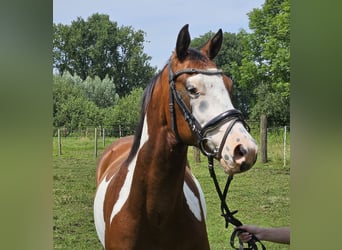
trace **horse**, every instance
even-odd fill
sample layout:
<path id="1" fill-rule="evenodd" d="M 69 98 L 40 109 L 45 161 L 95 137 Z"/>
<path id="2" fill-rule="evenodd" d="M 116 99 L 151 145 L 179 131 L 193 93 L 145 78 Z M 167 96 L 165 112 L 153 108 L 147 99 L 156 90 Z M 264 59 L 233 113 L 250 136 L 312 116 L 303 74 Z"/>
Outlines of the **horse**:
<path id="1" fill-rule="evenodd" d="M 219 161 L 224 171 L 230 175 L 247 171 L 254 165 L 257 155 L 257 144 L 249 133 L 240 111 L 235 109 L 231 101 L 233 80 L 221 71 L 213 61 L 221 48 L 223 37 L 221 29 L 199 49 L 189 47 L 191 40 L 187 24 L 179 31 L 175 49 L 164 68 L 154 76 L 144 91 L 142 99 L 141 116 L 135 135 L 119 139 L 112 143 L 99 159 L 96 174 L 97 189 L 94 200 L 94 222 L 99 239 L 105 249 L 210 249 L 206 228 L 206 208 L 204 196 L 199 183 L 190 170 L 187 158 L 188 146 L 198 147 L 204 155 L 213 157 Z"/>

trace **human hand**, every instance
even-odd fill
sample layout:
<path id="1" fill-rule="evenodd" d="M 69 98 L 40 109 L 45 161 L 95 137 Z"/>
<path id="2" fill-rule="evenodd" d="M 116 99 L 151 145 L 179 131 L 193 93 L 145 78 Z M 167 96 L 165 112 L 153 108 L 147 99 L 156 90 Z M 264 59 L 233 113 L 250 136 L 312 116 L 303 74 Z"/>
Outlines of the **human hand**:
<path id="1" fill-rule="evenodd" d="M 241 225 L 243 226 L 237 227 L 237 230 L 243 230 L 238 236 L 240 240 L 241 240 L 246 243 L 247 242 L 251 239 L 252 239 L 252 235 L 253 235 L 260 240 L 263 240 L 277 243 L 290 244 L 290 227 L 267 228 L 257 227 L 259 226 L 247 225 Z"/>
<path id="2" fill-rule="evenodd" d="M 252 235 L 253 235 L 259 239 L 261 239 L 262 228 L 252 225 L 243 225 L 238 227 L 236 228 L 242 230 L 243 230 L 238 236 L 242 242 L 246 243 L 250 240 L 252 239 Z"/>

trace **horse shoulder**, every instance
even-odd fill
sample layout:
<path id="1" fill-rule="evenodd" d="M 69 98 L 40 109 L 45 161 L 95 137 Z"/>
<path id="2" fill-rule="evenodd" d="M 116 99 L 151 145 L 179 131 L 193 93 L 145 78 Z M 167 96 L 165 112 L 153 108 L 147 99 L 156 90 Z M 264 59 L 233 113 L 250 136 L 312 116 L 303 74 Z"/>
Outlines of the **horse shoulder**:
<path id="1" fill-rule="evenodd" d="M 96 173 L 96 177 L 97 189 L 94 202 L 94 216 L 96 229 L 100 240 L 103 245 L 105 244 L 105 231 L 106 225 L 105 219 L 111 212 L 111 208 L 107 206 L 110 204 L 112 208 L 113 204 L 117 198 L 119 192 L 114 192 L 113 189 L 119 183 L 121 183 L 125 175 L 121 176 L 120 177 L 118 182 L 117 178 L 121 169 L 121 172 L 126 172 L 125 168 L 122 168 L 124 162 L 127 158 L 130 151 L 131 146 L 133 142 L 133 136 L 127 136 L 119 139 L 112 143 L 104 152 L 100 158 L 97 166 Z M 106 199 L 110 199 L 110 201 L 105 201 Z M 109 195 L 106 194 L 109 190 Z"/>
<path id="2" fill-rule="evenodd" d="M 113 142 L 104 152 L 99 159 L 96 171 L 96 182 L 97 186 L 99 185 L 104 176 L 107 176 L 107 178 L 112 175 L 116 173 L 119 169 L 119 167 L 128 156 L 129 153 L 132 145 L 134 137 L 132 136 L 126 136 L 128 137 L 123 137 Z"/>

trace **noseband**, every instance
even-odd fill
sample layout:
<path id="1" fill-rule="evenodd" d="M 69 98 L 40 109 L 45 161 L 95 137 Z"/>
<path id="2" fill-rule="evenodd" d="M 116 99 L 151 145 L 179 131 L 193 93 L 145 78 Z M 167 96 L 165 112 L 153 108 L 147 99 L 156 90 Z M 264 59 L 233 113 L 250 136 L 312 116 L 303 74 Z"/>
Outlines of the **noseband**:
<path id="1" fill-rule="evenodd" d="M 237 211 L 230 211 L 226 202 L 226 198 L 229 186 L 233 176 L 228 176 L 228 177 L 223 193 L 221 190 L 216 177 L 213 163 L 214 157 L 220 159 L 224 144 L 232 128 L 236 122 L 241 122 L 248 131 L 250 131 L 249 127 L 245 121 L 244 121 L 242 112 L 236 109 L 228 110 L 211 119 L 203 128 L 194 116 L 193 116 L 188 107 L 184 102 L 175 87 L 175 81 L 180 75 L 185 74 L 223 75 L 222 70 L 208 70 L 192 68 L 186 68 L 173 73 L 171 63 L 169 59 L 168 64 L 170 94 L 169 99 L 169 108 L 171 116 L 171 123 L 172 129 L 175 133 L 178 140 L 180 141 L 180 137 L 178 133 L 175 114 L 174 104 L 175 100 L 190 128 L 197 137 L 197 143 L 201 151 L 208 159 L 208 166 L 210 174 L 213 179 L 217 193 L 221 201 L 221 207 L 222 215 L 225 219 L 226 223 L 225 227 L 227 228 L 230 223 L 237 227 L 241 226 L 242 224 L 234 215 Z M 210 140 L 206 135 L 210 132 L 215 130 L 224 124 L 230 122 L 226 130 L 219 147 L 211 151 L 206 146 Z M 230 244 L 236 250 L 242 249 L 251 250 L 257 250 L 258 248 L 256 244 L 257 242 L 261 244 L 263 250 L 266 250 L 265 246 L 260 242 L 258 238 L 252 235 L 252 239 L 248 242 L 248 248 L 243 248 L 243 243 L 240 239 L 238 248 L 234 246 L 235 237 L 245 230 L 239 229 L 235 229 L 231 235 Z"/>

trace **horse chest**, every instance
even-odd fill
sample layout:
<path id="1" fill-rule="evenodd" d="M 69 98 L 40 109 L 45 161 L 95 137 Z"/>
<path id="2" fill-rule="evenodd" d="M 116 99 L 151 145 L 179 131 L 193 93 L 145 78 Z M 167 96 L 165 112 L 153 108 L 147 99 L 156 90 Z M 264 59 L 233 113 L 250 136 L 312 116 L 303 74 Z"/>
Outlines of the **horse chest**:
<path id="1" fill-rule="evenodd" d="M 159 225 L 156 225 L 155 221 L 143 216 L 136 215 L 126 212 L 130 210 L 123 210 L 123 212 L 114 219 L 110 229 L 106 229 L 106 249 L 166 249 L 164 250 L 173 249 L 209 249 L 209 245 L 206 232 L 205 224 L 200 222 L 192 216 L 188 216 L 183 213 L 176 216 L 171 216 L 163 223 Z"/>
<path id="2" fill-rule="evenodd" d="M 98 234 L 103 245 L 107 245 L 106 249 L 114 249 L 121 248 L 126 245 L 125 249 L 142 249 L 145 244 L 151 246 L 151 241 L 156 243 L 156 249 L 168 249 L 164 246 L 170 246 L 170 249 L 183 249 L 179 246 L 175 246 L 179 241 L 174 239 L 180 239 L 186 235 L 199 229 L 196 237 L 202 236 L 207 241 L 206 231 L 205 226 L 205 203 L 204 198 L 198 183 L 190 173 L 186 172 L 188 182 L 184 182 L 182 199 L 177 203 L 172 205 L 172 209 L 168 208 L 173 201 L 163 203 L 159 198 L 150 197 L 142 191 L 145 188 L 139 187 L 132 188 L 132 184 L 133 174 L 130 178 L 130 170 L 127 171 L 125 180 L 118 181 L 118 177 L 114 176 L 109 179 L 105 178 L 100 184 L 95 199 L 98 204 L 96 209 L 94 206 L 95 216 L 95 222 Z M 120 242 L 120 248 L 108 245 L 117 243 L 114 242 Z M 158 202 L 151 202 L 152 205 L 147 205 L 149 199 L 160 201 Z M 110 182 L 115 180 L 114 184 L 110 186 Z M 165 202 L 169 197 L 165 197 Z M 109 203 L 108 199 L 113 199 Z M 124 239 L 129 239 L 126 243 Z M 196 188 L 200 191 L 195 192 Z M 154 241 L 158 238 L 158 242 Z M 186 248 L 191 250 L 191 247 Z M 133 246 L 139 246 L 138 248 Z"/>

